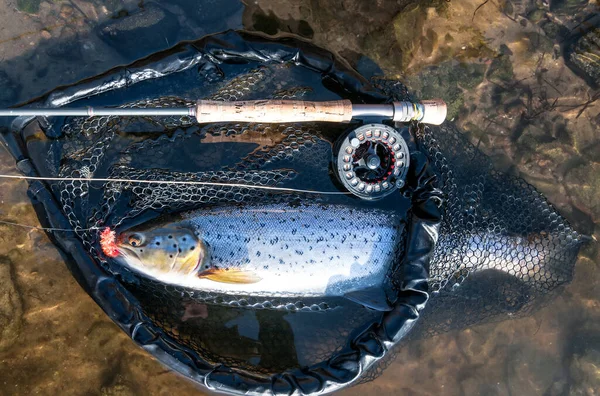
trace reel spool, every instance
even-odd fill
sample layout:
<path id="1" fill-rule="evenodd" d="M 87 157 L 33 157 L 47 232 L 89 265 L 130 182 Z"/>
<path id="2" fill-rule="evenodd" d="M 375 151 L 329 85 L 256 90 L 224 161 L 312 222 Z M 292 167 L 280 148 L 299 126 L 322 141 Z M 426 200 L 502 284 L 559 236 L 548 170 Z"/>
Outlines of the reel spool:
<path id="1" fill-rule="evenodd" d="M 337 159 L 337 176 L 348 191 L 363 199 L 370 200 L 380 199 L 403 187 L 410 162 L 410 157 L 407 143 L 397 130 L 384 124 L 366 124 L 350 132 L 340 144 Z"/>

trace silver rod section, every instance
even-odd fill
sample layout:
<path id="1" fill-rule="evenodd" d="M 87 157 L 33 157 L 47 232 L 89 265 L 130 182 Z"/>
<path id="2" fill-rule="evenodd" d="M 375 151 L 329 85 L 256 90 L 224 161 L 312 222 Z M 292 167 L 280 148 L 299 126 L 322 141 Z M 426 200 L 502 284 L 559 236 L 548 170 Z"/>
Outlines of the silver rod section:
<path id="1" fill-rule="evenodd" d="M 187 116 L 195 116 L 195 108 L 104 108 L 99 108 L 95 109 L 91 108 L 54 108 L 50 109 L 42 108 L 34 109 L 36 108 L 22 109 L 18 108 L 14 109 L 0 109 L 0 116 L 82 116 L 86 117 L 97 116 Z"/>
<path id="2" fill-rule="evenodd" d="M 352 104 L 352 117 L 371 117 L 394 118 L 394 106 L 391 104 Z"/>

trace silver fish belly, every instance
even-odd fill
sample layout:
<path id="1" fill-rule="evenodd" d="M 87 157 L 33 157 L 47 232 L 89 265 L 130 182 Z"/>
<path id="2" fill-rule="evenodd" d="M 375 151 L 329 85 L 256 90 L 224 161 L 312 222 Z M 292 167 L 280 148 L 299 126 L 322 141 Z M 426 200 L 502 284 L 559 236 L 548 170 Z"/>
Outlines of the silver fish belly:
<path id="1" fill-rule="evenodd" d="M 196 211 L 183 216 L 208 247 L 209 257 L 203 268 L 240 269 L 254 273 L 261 279 L 257 283 L 241 284 L 221 283 L 190 276 L 178 281 L 188 286 L 223 292 L 235 292 L 274 296 L 343 296 L 354 291 L 383 288 L 389 268 L 396 259 L 402 221 L 401 217 L 393 212 L 371 209 L 361 209 L 332 205 L 304 205 L 295 207 L 287 205 L 264 205 L 220 208 Z"/>

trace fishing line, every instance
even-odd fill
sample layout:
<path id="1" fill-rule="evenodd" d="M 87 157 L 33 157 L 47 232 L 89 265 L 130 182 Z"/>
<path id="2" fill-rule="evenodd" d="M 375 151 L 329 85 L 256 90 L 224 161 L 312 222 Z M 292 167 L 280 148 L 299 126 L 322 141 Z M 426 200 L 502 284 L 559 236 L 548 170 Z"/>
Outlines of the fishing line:
<path id="1" fill-rule="evenodd" d="M 320 194 L 327 195 L 350 195 L 350 192 L 319 191 L 267 186 L 250 185 L 239 183 L 227 183 L 211 182 L 189 181 L 157 180 L 146 180 L 119 178 L 88 178 L 56 177 L 43 177 L 0 174 L 0 178 L 26 180 L 51 181 L 69 181 L 102 182 L 116 182 L 131 183 L 154 184 L 185 185 L 201 185 L 217 187 L 227 187 L 250 188 L 274 191 L 294 193 Z M 75 230 L 69 229 L 46 227 L 36 226 L 21 224 L 4 220 L 0 220 L 0 224 L 4 224 L 13 226 L 44 231 L 53 231 L 74 232 Z M 77 231 L 89 231 L 100 230 L 105 227 L 92 227 L 88 228 L 80 229 Z"/>
<path id="2" fill-rule="evenodd" d="M 191 181 L 159 180 L 132 179 L 118 178 L 84 178 L 62 177 L 39 177 L 33 176 L 11 175 L 0 174 L 0 178 L 28 180 L 53 181 L 110 182 L 137 183 L 148 184 L 188 185 L 200 185 L 218 187 L 228 187 L 249 188 L 294 193 L 318 194 L 325 195 L 350 195 L 353 194 L 349 192 L 331 191 L 323 191 L 267 186 L 251 185 L 240 183 L 229 183 L 213 182 Z"/>
<path id="3" fill-rule="evenodd" d="M 25 228 L 38 230 L 45 231 L 58 231 L 71 232 L 75 232 L 75 230 L 71 229 L 56 228 L 48 227 L 35 226 L 22 224 L 17 223 L 3 220 L 0 220 L 0 224 L 3 224 Z M 89 228 L 79 229 L 76 231 L 86 231 L 99 230 L 105 227 L 91 227 Z"/>

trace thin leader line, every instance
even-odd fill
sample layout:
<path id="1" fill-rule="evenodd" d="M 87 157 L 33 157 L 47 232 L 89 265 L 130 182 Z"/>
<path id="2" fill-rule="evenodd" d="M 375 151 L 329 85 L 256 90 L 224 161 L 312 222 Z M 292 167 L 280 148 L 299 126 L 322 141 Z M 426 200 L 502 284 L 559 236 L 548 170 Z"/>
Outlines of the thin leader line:
<path id="1" fill-rule="evenodd" d="M 0 220 L 0 224 L 4 224 L 9 225 L 16 226 L 24 228 L 39 230 L 46 231 L 59 231 L 70 232 L 83 231 L 100 230 L 106 227 L 93 227 L 75 230 L 73 229 L 68 229 L 48 227 L 35 226 L 22 224 L 17 223 L 4 220 Z"/>
<path id="2" fill-rule="evenodd" d="M 11 179 L 50 181 L 75 181 L 98 182 L 116 182 L 131 183 L 154 184 L 181 185 L 199 185 L 219 187 L 232 187 L 256 189 L 294 193 L 320 194 L 325 195 L 350 195 L 350 192 L 330 191 L 321 191 L 269 186 L 251 185 L 240 183 L 229 183 L 213 182 L 191 181 L 161 180 L 128 179 L 120 178 L 85 178 L 63 177 L 44 177 L 0 174 L 0 178 Z"/>
<path id="3" fill-rule="evenodd" d="M 298 189 L 280 187 L 249 185 L 238 183 L 227 183 L 211 182 L 189 181 L 157 180 L 145 180 L 117 178 L 88 178 L 56 177 L 41 177 L 17 175 L 8 175 L 0 174 L 0 178 L 11 179 L 49 181 L 75 181 L 98 182 L 118 182 L 131 183 L 154 184 L 183 185 L 197 185 L 227 187 L 252 188 L 272 191 L 276 191 L 314 194 L 335 195 L 347 195 L 351 192 L 343 192 L 321 191 Z M 4 220 L 0 220 L 1 224 L 9 225 L 32 229 L 47 231 L 56 231 L 73 232 L 76 230 L 59 228 L 35 226 L 21 224 Z M 76 231 L 84 231 L 99 230 L 104 227 L 89 227 L 91 228 L 80 229 Z"/>

